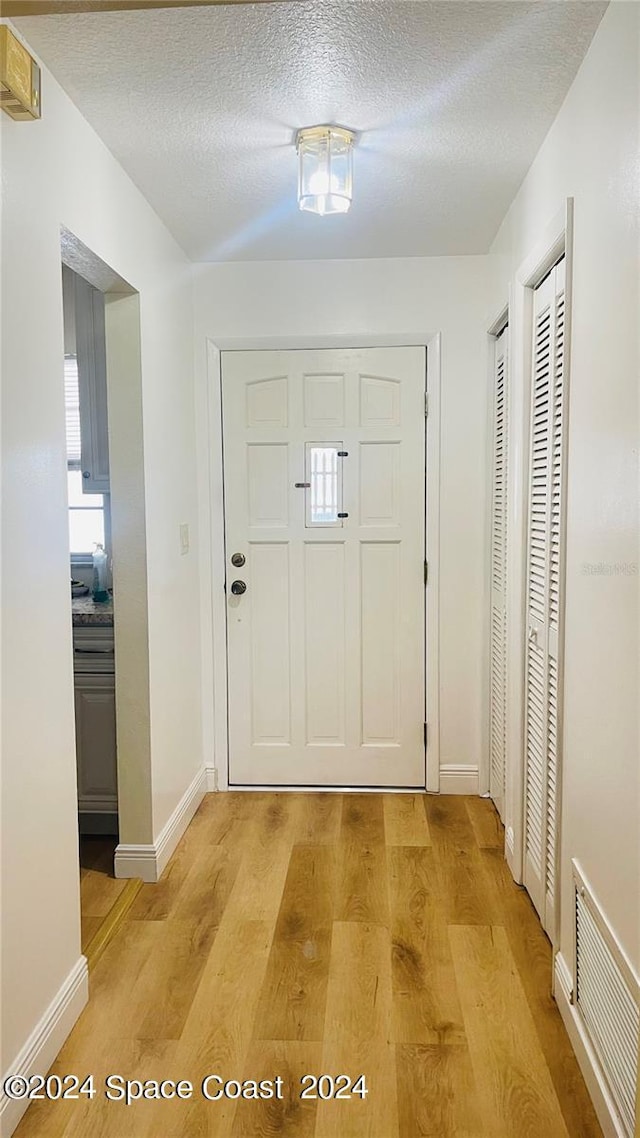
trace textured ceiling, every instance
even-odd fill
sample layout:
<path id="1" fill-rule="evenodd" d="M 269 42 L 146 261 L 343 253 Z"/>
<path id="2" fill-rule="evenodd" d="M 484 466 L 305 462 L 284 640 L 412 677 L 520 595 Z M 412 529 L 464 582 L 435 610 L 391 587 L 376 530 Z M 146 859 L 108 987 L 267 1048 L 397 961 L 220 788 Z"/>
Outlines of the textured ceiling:
<path id="1" fill-rule="evenodd" d="M 599 2 L 469 2 L 462 0 L 308 2 L 24 18 L 15 22 L 192 258 L 199 261 L 467 254 L 484 253 L 560 106 L 607 5 Z M 296 158 L 292 140 L 298 126 L 334 121 L 361 132 L 354 163 L 354 203 L 348 215 L 322 218 L 297 211 Z"/>

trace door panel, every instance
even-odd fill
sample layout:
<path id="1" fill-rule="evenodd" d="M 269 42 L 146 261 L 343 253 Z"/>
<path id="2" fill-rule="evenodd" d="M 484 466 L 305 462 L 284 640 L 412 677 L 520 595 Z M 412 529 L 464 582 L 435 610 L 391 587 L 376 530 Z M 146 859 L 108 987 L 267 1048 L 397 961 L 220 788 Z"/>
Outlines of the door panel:
<path id="1" fill-rule="evenodd" d="M 305 596 L 306 728 L 306 743 L 314 745 L 329 744 L 344 746 L 346 742 L 345 678 L 346 648 L 344 615 L 346 595 L 344 543 L 306 543 L 304 548 L 305 570 L 304 592 Z M 324 597 L 322 605 L 318 604 L 318 597 Z"/>
<path id="2" fill-rule="evenodd" d="M 421 348 L 223 353 L 222 367 L 228 628 L 230 781 L 231 785 L 425 786 L 425 760 L 423 732 L 425 695 L 424 628 L 425 418 L 425 350 Z M 233 581 L 244 581 L 247 591 L 235 595 L 230 588 Z M 247 558 L 241 569 L 230 565 L 234 552 Z"/>
<path id="3" fill-rule="evenodd" d="M 401 742 L 400 664 L 401 572 L 401 543 L 361 542 L 361 580 L 360 585 L 362 621 L 361 629 L 362 651 L 362 742 L 366 745 L 384 743 L 399 746 Z"/>
<path id="4" fill-rule="evenodd" d="M 508 327 L 496 339 L 495 348 L 492 470 L 491 567 L 490 662 L 490 794 L 501 817 L 504 818 L 506 749 L 507 617 L 506 608 L 507 548 L 507 474 L 508 452 Z"/>
<path id="5" fill-rule="evenodd" d="M 560 628 L 563 584 L 561 572 L 564 429 L 566 394 L 564 336 L 565 284 L 565 263 L 562 259 L 534 292 L 534 326 L 527 575 L 527 638 L 525 708 L 525 847 L 524 882 L 548 934 L 554 935 L 555 869 L 558 817 L 558 784 L 560 701 Z"/>
<path id="6" fill-rule="evenodd" d="M 252 588 L 251 609 L 251 631 L 249 667 L 251 706 L 252 744 L 263 745 L 291 742 L 290 672 L 289 583 L 289 546 L 285 543 L 270 543 L 249 544 L 248 573 Z"/>

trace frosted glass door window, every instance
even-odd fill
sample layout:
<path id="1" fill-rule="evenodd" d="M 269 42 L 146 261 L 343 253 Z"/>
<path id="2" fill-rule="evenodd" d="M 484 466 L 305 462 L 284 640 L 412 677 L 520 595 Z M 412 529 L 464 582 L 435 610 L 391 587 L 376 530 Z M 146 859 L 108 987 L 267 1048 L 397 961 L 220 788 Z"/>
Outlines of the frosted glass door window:
<path id="1" fill-rule="evenodd" d="M 343 443 L 329 444 L 306 443 L 306 480 L 308 484 L 306 491 L 306 527 L 329 526 L 341 526 L 342 500 L 342 459 L 339 455 L 343 448 Z"/>

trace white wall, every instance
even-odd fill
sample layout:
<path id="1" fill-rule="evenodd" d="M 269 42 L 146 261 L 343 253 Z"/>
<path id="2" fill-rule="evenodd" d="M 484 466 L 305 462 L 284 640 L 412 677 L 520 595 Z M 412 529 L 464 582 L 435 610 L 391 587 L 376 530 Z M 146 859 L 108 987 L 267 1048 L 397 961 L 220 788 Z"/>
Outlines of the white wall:
<path id="1" fill-rule="evenodd" d="M 638 238 L 638 39 L 640 6 L 616 2 L 609 7 L 559 115 L 507 215 L 493 245 L 493 304 L 504 303 L 510 281 L 568 195 L 575 197 L 574 284 L 568 468 L 568 484 L 561 950 L 571 963 L 573 907 L 570 860 L 577 857 L 630 959 L 639 966 L 639 802 L 640 750 L 638 730 L 639 665 L 638 488 L 638 379 L 639 375 Z"/>
<path id="2" fill-rule="evenodd" d="M 486 325 L 486 257 L 302 262 L 269 262 L 196 266 L 196 359 L 201 387 L 206 383 L 206 337 L 216 342 L 232 339 L 345 336 L 357 343 L 360 335 L 442 332 L 441 534 L 440 543 L 440 765 L 479 767 L 483 742 L 482 689 L 486 570 Z M 206 471 L 206 434 L 203 427 L 200 439 L 201 468 Z M 200 422 L 206 422 L 202 390 Z M 202 561 L 203 577 L 209 567 Z"/>
<path id="3" fill-rule="evenodd" d="M 80 951 L 73 694 L 62 365 L 63 331 L 59 229 L 62 223 L 140 293 L 141 360 L 150 670 L 152 833 L 125 835 L 128 842 L 149 842 L 158 833 L 202 764 L 200 709 L 199 620 L 191 267 L 169 233 L 49 73 L 43 70 L 43 120 L 18 124 L 2 114 L 2 472 L 3 476 L 2 649 L 3 1037 L 2 1070 L 6 1070 L 78 959 Z M 179 524 L 191 525 L 192 553 L 180 557 Z"/>

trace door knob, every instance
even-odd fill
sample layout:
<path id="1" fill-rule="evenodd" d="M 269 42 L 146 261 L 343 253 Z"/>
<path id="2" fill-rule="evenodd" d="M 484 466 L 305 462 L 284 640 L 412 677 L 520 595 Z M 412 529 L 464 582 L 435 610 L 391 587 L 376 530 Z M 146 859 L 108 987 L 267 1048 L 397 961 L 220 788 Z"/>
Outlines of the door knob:
<path id="1" fill-rule="evenodd" d="M 246 583 L 241 580 L 236 580 L 232 582 L 231 589 L 232 595 L 241 595 L 245 593 L 247 588 Z"/>

